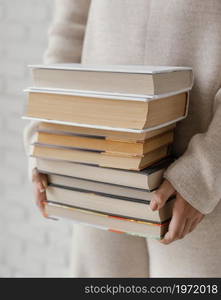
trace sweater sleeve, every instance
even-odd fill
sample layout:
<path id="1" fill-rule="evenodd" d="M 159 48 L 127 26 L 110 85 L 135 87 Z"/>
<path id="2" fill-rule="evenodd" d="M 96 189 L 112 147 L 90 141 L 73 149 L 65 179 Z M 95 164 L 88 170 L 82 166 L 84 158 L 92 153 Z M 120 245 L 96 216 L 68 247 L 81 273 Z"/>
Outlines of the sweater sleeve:
<path id="1" fill-rule="evenodd" d="M 44 64 L 64 63 L 68 62 L 77 63 L 81 63 L 81 56 L 85 31 L 90 3 L 90 0 L 56 0 L 54 18 L 49 30 L 49 34 L 48 45 L 47 49 L 44 55 Z M 24 145 L 26 153 L 29 156 L 31 152 L 31 144 L 33 141 L 37 130 L 38 122 L 32 121 L 25 127 L 24 132 Z M 28 170 L 29 178 L 31 181 L 32 175 L 32 171 L 36 166 L 36 158 L 29 157 L 28 166 Z"/>
<path id="2" fill-rule="evenodd" d="M 88 15 L 90 4 L 90 0 L 56 0 L 56 4 L 55 8 L 54 19 L 51 26 L 49 30 L 49 39 L 47 51 L 45 52 L 44 59 L 45 64 L 61 63 L 70 62 L 80 63 L 81 59 L 82 50 L 85 31 Z"/>
<path id="3" fill-rule="evenodd" d="M 194 135 L 190 141 L 187 149 L 182 156 L 175 161 L 165 172 L 164 177 L 169 180 L 176 190 L 180 193 L 183 198 L 199 211 L 204 214 L 207 214 L 213 211 L 221 198 L 221 89 L 219 89 L 214 100 L 214 112 L 212 120 L 208 128 L 207 132 Z"/>

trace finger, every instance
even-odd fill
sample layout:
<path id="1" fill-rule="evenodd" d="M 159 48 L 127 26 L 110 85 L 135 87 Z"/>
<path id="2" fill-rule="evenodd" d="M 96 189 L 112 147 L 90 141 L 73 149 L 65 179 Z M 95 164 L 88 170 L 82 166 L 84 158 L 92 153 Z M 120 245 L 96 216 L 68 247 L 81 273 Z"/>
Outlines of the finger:
<path id="1" fill-rule="evenodd" d="M 152 201 L 151 199 L 150 208 L 153 210 L 158 210 L 163 207 L 166 202 L 170 196 L 174 194 L 175 192 L 175 190 L 171 184 L 168 180 L 164 180 L 164 181 L 158 189 L 154 193 Z"/>
<path id="2" fill-rule="evenodd" d="M 150 207 L 152 210 L 153 211 L 157 210 L 158 206 L 157 199 L 156 201 L 155 197 L 151 200 L 150 205 Z"/>
<path id="3" fill-rule="evenodd" d="M 192 232 L 194 229 L 195 231 L 195 229 L 202 219 L 196 219 L 196 220 L 192 222 L 189 232 Z"/>
<path id="4" fill-rule="evenodd" d="M 47 183 L 47 178 L 46 174 L 43 174 L 38 171 L 37 168 L 34 168 L 32 172 L 32 180 L 33 182 L 40 181 L 46 181 Z"/>
<path id="5" fill-rule="evenodd" d="M 40 179 L 44 187 L 44 189 L 46 189 L 48 185 L 48 178 L 46 174 L 40 174 Z"/>
<path id="6" fill-rule="evenodd" d="M 41 193 L 37 187 L 36 189 L 36 193 L 37 205 L 41 212 L 44 217 L 47 217 L 47 215 L 45 211 L 45 204 L 47 199 L 46 196 L 46 192 Z"/>
<path id="7" fill-rule="evenodd" d="M 36 186 L 40 193 L 44 193 L 45 192 L 45 188 L 42 181 L 38 181 L 37 183 L 36 181 Z"/>
<path id="8" fill-rule="evenodd" d="M 193 223 L 193 220 L 187 219 L 183 232 L 180 238 L 184 238 L 189 232 L 190 234 L 190 230 Z"/>
<path id="9" fill-rule="evenodd" d="M 164 244 L 169 244 L 180 238 L 181 238 L 183 231 L 185 226 L 186 220 L 183 216 L 176 212 L 174 212 L 171 220 L 169 226 L 168 231 L 160 242 Z"/>
<path id="10" fill-rule="evenodd" d="M 43 174 L 38 172 L 36 168 L 33 171 L 32 180 L 37 186 L 40 191 L 40 192 L 44 192 L 46 189 L 48 185 L 47 179 L 47 175 Z"/>
<path id="11" fill-rule="evenodd" d="M 40 191 L 36 186 L 35 192 L 35 196 L 37 205 L 40 207 L 41 202 L 45 202 L 46 200 L 46 192 L 40 192 Z"/>

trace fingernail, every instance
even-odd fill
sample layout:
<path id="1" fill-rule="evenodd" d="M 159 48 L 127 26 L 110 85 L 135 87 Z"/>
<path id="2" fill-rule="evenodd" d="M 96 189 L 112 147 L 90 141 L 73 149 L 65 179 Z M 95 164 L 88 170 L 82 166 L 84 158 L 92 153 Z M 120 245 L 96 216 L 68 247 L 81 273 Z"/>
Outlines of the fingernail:
<path id="1" fill-rule="evenodd" d="M 151 206 L 152 211 L 155 211 L 157 207 L 156 208 L 156 204 L 155 204 Z"/>
<path id="2" fill-rule="evenodd" d="M 170 234 L 166 233 L 161 241 L 163 244 L 167 244 L 169 241 L 169 235 Z"/>
<path id="3" fill-rule="evenodd" d="M 38 185 L 37 185 L 40 192 L 41 193 L 45 192 L 45 189 L 42 185 L 42 183 L 38 183 Z"/>
<path id="4" fill-rule="evenodd" d="M 157 210 L 158 206 L 156 199 L 155 201 L 154 199 L 151 203 L 151 208 L 153 211 Z"/>
<path id="5" fill-rule="evenodd" d="M 47 188 L 47 184 L 44 180 L 43 182 L 43 185 L 45 189 Z"/>

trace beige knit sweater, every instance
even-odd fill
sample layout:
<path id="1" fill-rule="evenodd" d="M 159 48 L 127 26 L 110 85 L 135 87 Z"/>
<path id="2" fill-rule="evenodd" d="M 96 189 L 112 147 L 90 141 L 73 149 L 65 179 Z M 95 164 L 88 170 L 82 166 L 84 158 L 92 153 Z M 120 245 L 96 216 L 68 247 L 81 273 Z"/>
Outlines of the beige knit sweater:
<path id="1" fill-rule="evenodd" d="M 166 170 L 165 176 L 185 199 L 202 213 L 210 213 L 216 206 L 221 198 L 221 61 L 221 0 L 215 0 L 116 0 L 57 0 L 54 20 L 50 30 L 49 39 L 49 45 L 45 55 L 45 63 L 68 62 L 78 62 L 98 64 L 138 64 L 161 65 L 181 65 L 193 67 L 195 78 L 195 84 L 190 96 L 189 116 L 177 126 L 173 150 L 176 155 L 182 156 Z M 27 149 L 33 132 L 34 124 L 28 126 L 25 137 Z M 34 167 L 30 163 L 30 168 Z"/>

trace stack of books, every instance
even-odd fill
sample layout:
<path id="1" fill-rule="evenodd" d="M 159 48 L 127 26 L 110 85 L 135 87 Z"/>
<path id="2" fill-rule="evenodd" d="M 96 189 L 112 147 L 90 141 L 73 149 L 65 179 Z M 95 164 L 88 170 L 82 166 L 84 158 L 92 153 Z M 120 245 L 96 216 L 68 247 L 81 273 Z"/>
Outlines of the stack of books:
<path id="1" fill-rule="evenodd" d="M 173 160 L 171 156 L 171 146 L 173 142 L 176 123 L 186 117 L 188 109 L 189 93 L 193 83 L 192 68 L 184 67 L 119 66 L 87 66 L 79 64 L 59 64 L 50 66 L 31 66 L 33 78 L 33 87 L 26 90 L 28 95 L 28 99 L 26 111 L 24 118 L 40 121 L 32 147 L 32 154 L 37 160 L 37 167 L 39 171 L 48 175 L 49 183 L 45 208 L 49 216 L 68 218 L 78 222 L 117 232 L 127 233 L 140 236 L 162 238 L 167 230 L 171 216 L 174 200 L 172 196 L 160 211 L 153 212 L 149 206 L 154 190 L 158 188 L 163 178 L 163 173 Z"/>

